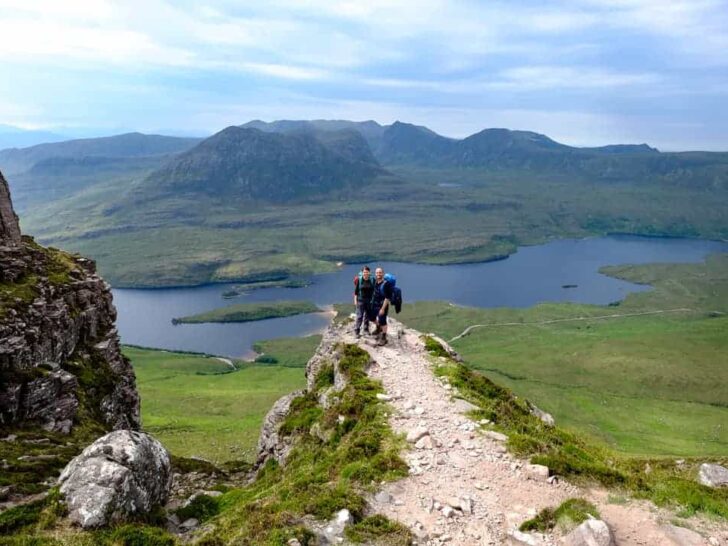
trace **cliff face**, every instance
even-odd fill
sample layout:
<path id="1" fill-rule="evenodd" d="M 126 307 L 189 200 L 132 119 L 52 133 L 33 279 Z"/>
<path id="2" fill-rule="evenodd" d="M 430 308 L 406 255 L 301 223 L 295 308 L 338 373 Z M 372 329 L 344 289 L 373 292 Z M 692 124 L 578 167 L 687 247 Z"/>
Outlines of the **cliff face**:
<path id="1" fill-rule="evenodd" d="M 114 323 L 116 316 L 109 285 L 97 275 L 93 261 L 39 246 L 29 237 L 21 237 L 6 182 L 0 174 L 0 428 L 9 429 L 19 426 L 39 426 L 48 431 L 69 433 L 75 425 L 94 423 L 105 429 L 139 428 L 139 400 L 131 364 L 122 356 Z"/>
<path id="2" fill-rule="evenodd" d="M 10 198 L 9 189 L 7 183 L 0 172 L 0 245 L 15 245 L 20 242 L 21 236 L 17 217 L 14 212 Z"/>

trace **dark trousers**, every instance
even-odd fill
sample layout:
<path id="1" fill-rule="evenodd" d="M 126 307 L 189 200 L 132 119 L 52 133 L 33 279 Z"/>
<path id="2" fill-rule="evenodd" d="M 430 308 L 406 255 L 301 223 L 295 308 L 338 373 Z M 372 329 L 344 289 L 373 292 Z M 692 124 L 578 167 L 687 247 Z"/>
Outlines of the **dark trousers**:
<path id="1" fill-rule="evenodd" d="M 369 324 L 370 304 L 366 302 L 358 302 L 356 306 L 356 320 L 354 330 L 357 334 L 359 332 L 362 325 L 362 323 L 366 334 L 366 330 L 368 332 Z"/>

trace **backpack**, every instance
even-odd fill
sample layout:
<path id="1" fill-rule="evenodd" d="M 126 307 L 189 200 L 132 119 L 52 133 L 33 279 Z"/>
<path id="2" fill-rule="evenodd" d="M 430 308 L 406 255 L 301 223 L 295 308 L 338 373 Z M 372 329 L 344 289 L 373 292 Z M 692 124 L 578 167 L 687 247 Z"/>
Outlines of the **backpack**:
<path id="1" fill-rule="evenodd" d="M 391 304 L 394 306 L 395 312 L 400 314 L 403 302 L 402 293 L 400 288 L 396 286 L 396 276 L 388 273 L 384 275 L 384 280 L 390 284 L 392 288 L 392 297 Z"/>

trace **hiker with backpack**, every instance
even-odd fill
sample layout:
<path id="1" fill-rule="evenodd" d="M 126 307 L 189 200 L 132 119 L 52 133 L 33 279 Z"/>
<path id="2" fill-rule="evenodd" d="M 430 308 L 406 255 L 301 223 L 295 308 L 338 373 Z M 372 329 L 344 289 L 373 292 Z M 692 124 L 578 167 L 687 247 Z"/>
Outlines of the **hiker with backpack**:
<path id="1" fill-rule="evenodd" d="M 375 271 L 374 296 L 372 302 L 370 319 L 375 321 L 376 327 L 375 333 L 378 333 L 378 345 L 383 346 L 387 344 L 387 316 L 393 297 L 394 282 L 391 282 L 392 276 L 388 279 L 381 267 L 377 267 Z"/>
<path id="2" fill-rule="evenodd" d="M 360 329 L 363 325 L 364 333 L 369 333 L 369 325 L 371 313 L 371 308 L 374 292 L 374 280 L 371 276 L 370 268 L 366 264 L 354 279 L 354 302 L 356 309 L 356 319 L 354 329 L 354 334 L 358 339 L 360 336 Z"/>

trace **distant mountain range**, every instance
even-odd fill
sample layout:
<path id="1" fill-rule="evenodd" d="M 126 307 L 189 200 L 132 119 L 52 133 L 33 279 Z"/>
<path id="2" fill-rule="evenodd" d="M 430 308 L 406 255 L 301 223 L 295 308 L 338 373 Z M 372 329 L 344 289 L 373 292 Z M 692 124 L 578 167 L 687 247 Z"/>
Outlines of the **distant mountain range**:
<path id="1" fill-rule="evenodd" d="M 147 135 L 139 133 L 129 133 L 110 137 L 67 140 L 60 142 L 45 143 L 23 148 L 13 148 L 0 150 L 0 168 L 7 176 L 25 172 L 34 167 L 37 163 L 50 159 L 62 159 L 79 160 L 85 158 L 129 158 L 157 156 L 181 152 L 190 148 L 202 140 L 197 138 L 187 138 L 158 135 Z"/>
<path id="2" fill-rule="evenodd" d="M 376 159 L 385 167 L 417 167 L 433 169 L 483 169 L 495 171 L 532 172 L 584 177 L 596 181 L 643 183 L 647 181 L 695 185 L 699 187 L 728 187 L 728 153 L 690 152 L 664 153 L 646 144 L 621 144 L 583 148 L 561 144 L 540 133 L 502 129 L 486 129 L 463 139 L 446 138 L 425 127 L 401 122 L 383 126 L 372 121 L 354 122 L 340 120 L 284 121 L 269 122 L 253 121 L 243 125 L 271 132 L 290 133 L 308 130 L 319 132 L 346 129 L 358 131 L 367 141 Z"/>
<path id="3" fill-rule="evenodd" d="M 687 152 L 665 154 L 645 144 L 620 144 L 591 148 L 570 147 L 535 132 L 489 128 L 463 139 L 446 138 L 425 127 L 399 122 L 389 125 L 341 120 L 283 121 L 269 123 L 258 121 L 229 127 L 205 139 L 133 133 L 103 138 L 74 140 L 0 151 L 0 170 L 6 174 L 24 229 L 44 243 L 79 251 L 98 259 L 104 273 L 117 286 L 164 286 L 317 272 L 334 269 L 334 263 L 382 259 L 444 263 L 493 259 L 514 252 L 520 244 L 534 244 L 553 237 L 577 237 L 613 233 L 728 239 L 728 153 Z"/>
<path id="4" fill-rule="evenodd" d="M 67 136 L 50 131 L 40 130 L 30 130 L 8 125 L 0 125 L 0 150 L 8 148 L 18 148 L 31 146 L 42 143 L 57 142 L 70 139 Z"/>

